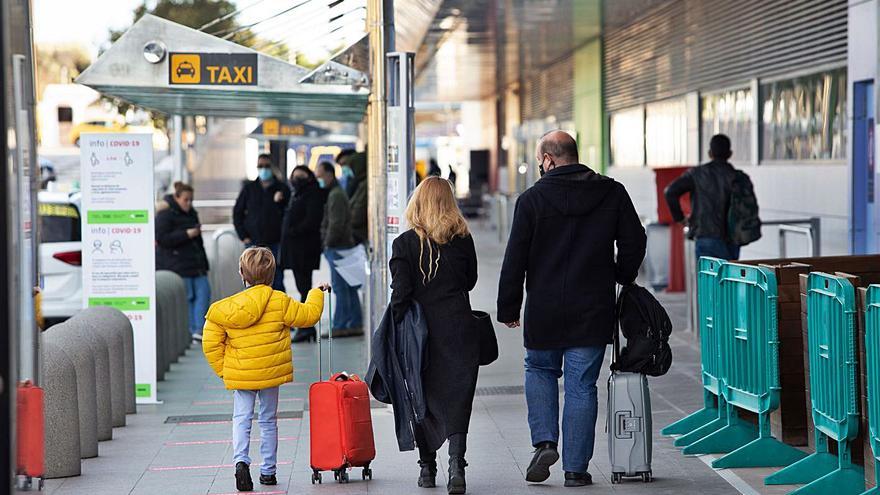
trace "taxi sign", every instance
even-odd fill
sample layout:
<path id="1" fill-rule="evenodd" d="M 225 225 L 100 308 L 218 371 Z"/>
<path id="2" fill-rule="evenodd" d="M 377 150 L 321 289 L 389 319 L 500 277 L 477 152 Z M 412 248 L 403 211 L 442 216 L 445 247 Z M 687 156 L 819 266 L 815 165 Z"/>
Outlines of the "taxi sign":
<path id="1" fill-rule="evenodd" d="M 170 53 L 169 64 L 168 82 L 172 85 L 216 85 L 249 86 L 257 85 L 257 75 L 258 59 L 257 54 L 201 53 Z"/>

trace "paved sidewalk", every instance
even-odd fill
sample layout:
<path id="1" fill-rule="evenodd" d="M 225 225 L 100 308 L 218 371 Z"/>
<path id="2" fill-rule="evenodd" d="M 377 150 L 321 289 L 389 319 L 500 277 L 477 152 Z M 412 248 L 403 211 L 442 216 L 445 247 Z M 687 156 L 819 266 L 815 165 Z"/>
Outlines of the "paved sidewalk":
<path id="1" fill-rule="evenodd" d="M 83 476 L 46 482 L 48 494 L 138 494 L 185 495 L 234 493 L 231 442 L 231 395 L 209 369 L 199 349 L 194 347 L 173 367 L 159 387 L 160 406 L 138 406 L 139 414 L 128 416 L 128 426 L 114 430 L 114 440 L 100 444 L 100 457 L 83 461 Z M 574 493 L 562 488 L 563 479 L 560 464 L 555 465 L 552 478 L 542 485 L 527 485 L 523 479 L 531 454 L 523 387 L 521 334 L 517 331 L 497 328 L 501 358 L 481 371 L 468 442 L 468 494 Z M 273 494 L 298 493 L 333 494 L 418 494 L 416 453 L 397 451 L 392 410 L 378 404 L 372 409 L 377 450 L 373 481 L 361 481 L 360 469 L 353 470 L 350 485 L 335 484 L 331 473 L 324 473 L 324 485 L 310 484 L 307 386 L 318 378 L 316 344 L 294 345 L 295 382 L 281 388 L 278 487 L 256 487 L 257 492 Z M 736 473 L 724 473 L 729 482 L 706 465 L 703 459 L 681 456 L 668 439 L 655 434 L 662 426 L 698 408 L 701 404 L 698 351 L 684 332 L 673 337 L 675 363 L 667 376 L 650 380 L 654 413 L 654 483 L 646 484 L 633 480 L 620 485 L 611 485 L 604 423 L 607 370 L 600 379 L 600 410 L 595 453 L 590 469 L 596 485 L 583 490 L 660 494 L 699 493 L 703 494 L 754 493 Z M 497 278 L 503 250 L 494 231 L 476 231 L 481 280 L 471 298 L 475 308 L 494 312 Z M 333 367 L 362 373 L 367 359 L 364 338 L 337 339 L 333 351 Z M 679 328 L 683 328 L 683 297 L 663 297 Z M 253 473 L 258 476 L 258 438 L 252 445 Z M 443 468 L 437 480 L 445 486 Z M 442 487 L 424 493 L 446 493 Z"/>

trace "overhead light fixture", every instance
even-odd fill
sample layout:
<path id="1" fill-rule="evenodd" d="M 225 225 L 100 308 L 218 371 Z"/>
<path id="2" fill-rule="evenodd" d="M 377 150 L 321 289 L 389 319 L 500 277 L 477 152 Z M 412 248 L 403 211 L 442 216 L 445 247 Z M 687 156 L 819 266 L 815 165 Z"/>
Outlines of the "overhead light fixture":
<path id="1" fill-rule="evenodd" d="M 143 48 L 143 55 L 146 61 L 152 64 L 156 64 L 160 62 L 164 59 L 167 52 L 166 46 L 160 41 L 148 41 Z"/>
<path id="2" fill-rule="evenodd" d="M 455 24 L 456 18 L 454 15 L 450 15 L 441 20 L 439 27 L 444 30 L 450 30 Z"/>

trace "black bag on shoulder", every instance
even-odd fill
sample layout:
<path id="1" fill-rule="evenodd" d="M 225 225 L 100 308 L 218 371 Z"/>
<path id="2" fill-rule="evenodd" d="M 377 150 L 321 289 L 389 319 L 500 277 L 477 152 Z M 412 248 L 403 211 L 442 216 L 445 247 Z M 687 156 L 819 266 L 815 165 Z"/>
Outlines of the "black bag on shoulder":
<path id="1" fill-rule="evenodd" d="M 727 221 L 727 230 L 729 241 L 738 246 L 743 246 L 751 243 L 761 238 L 761 223 L 758 204 L 752 183 L 748 175 L 736 169 L 731 185 Z"/>
<path id="2" fill-rule="evenodd" d="M 626 339 L 626 345 L 620 352 L 619 359 L 611 366 L 614 371 L 641 373 L 650 376 L 663 376 L 669 369 L 672 362 L 672 352 L 668 342 L 672 329 L 672 324 L 664 308 L 648 290 L 635 284 L 622 287 L 617 302 L 617 326 Z"/>

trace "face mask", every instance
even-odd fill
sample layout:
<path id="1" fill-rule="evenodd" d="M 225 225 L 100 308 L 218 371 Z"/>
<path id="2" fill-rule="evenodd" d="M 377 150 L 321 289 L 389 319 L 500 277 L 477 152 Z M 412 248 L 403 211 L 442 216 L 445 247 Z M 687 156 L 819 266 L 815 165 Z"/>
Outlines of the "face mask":
<path id="1" fill-rule="evenodd" d="M 342 170 L 343 177 L 349 178 L 353 178 L 354 176 L 353 170 L 348 166 L 344 166 L 343 165 Z"/>
<path id="2" fill-rule="evenodd" d="M 271 180 L 273 178 L 273 174 L 271 169 L 269 168 L 259 168 L 258 171 L 258 175 L 260 179 L 260 180 L 267 181 Z"/>
<path id="3" fill-rule="evenodd" d="M 343 190 L 347 190 L 347 187 L 349 183 L 349 177 L 344 174 L 338 179 L 340 186 L 341 186 Z"/>
<path id="4" fill-rule="evenodd" d="M 307 179 L 300 178 L 296 178 L 291 181 L 291 185 L 292 185 L 294 189 L 301 189 L 306 186 L 307 182 Z"/>
<path id="5" fill-rule="evenodd" d="M 544 163 L 543 158 L 539 164 L 539 176 L 542 177 L 545 175 Z"/>
<path id="6" fill-rule="evenodd" d="M 326 188 L 326 184 L 323 178 L 318 178 L 317 180 L 319 187 L 319 188 L 324 189 Z"/>

